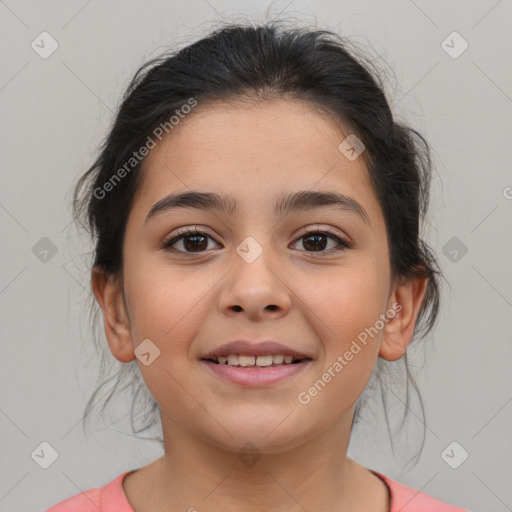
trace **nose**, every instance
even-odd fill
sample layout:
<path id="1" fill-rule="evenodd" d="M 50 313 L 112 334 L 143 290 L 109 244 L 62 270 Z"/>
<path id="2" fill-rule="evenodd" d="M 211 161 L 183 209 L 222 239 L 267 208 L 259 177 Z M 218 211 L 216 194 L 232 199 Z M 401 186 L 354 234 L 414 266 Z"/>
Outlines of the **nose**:
<path id="1" fill-rule="evenodd" d="M 287 314 L 291 306 L 291 296 L 292 292 L 281 267 L 265 258 L 265 250 L 257 259 L 249 263 L 235 253 L 232 269 L 227 276 L 219 300 L 219 307 L 222 313 L 229 316 L 236 315 L 246 315 L 249 320 L 277 319 Z"/>

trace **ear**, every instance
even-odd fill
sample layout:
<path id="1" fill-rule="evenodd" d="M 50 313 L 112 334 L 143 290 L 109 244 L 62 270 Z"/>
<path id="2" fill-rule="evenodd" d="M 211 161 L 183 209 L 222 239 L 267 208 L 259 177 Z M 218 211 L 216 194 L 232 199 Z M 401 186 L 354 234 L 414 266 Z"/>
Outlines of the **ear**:
<path id="1" fill-rule="evenodd" d="M 127 362 L 135 360 L 134 347 L 131 335 L 130 323 L 128 317 L 124 301 L 122 286 L 117 278 L 112 275 L 107 276 L 105 272 L 98 267 L 94 267 L 91 273 L 91 282 L 94 295 L 102 310 L 103 314 L 105 332 L 110 350 L 116 359 L 122 362 Z"/>
<path id="2" fill-rule="evenodd" d="M 400 284 L 395 284 L 389 298 L 388 307 L 386 314 L 388 320 L 384 329 L 384 334 L 379 351 L 379 356 L 386 360 L 393 361 L 402 357 L 405 353 L 408 345 L 412 339 L 419 311 L 423 302 L 424 296 L 427 288 L 428 278 L 422 278 L 414 277 L 401 280 Z"/>

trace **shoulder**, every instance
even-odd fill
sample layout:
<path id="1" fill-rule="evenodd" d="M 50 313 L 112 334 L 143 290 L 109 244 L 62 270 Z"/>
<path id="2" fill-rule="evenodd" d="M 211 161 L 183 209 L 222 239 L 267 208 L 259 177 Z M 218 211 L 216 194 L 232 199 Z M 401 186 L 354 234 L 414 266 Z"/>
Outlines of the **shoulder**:
<path id="1" fill-rule="evenodd" d="M 98 512 L 99 509 L 103 512 L 133 512 L 124 492 L 122 486 L 122 479 L 130 472 L 128 471 L 121 474 L 104 486 L 87 490 L 79 493 L 69 498 L 62 501 L 48 509 L 44 512 Z"/>
<path id="2" fill-rule="evenodd" d="M 471 512 L 466 509 L 461 508 L 441 501 L 425 493 L 405 485 L 382 474 L 372 470 L 372 472 L 382 479 L 387 485 L 390 490 L 391 496 L 391 503 L 390 512 Z"/>

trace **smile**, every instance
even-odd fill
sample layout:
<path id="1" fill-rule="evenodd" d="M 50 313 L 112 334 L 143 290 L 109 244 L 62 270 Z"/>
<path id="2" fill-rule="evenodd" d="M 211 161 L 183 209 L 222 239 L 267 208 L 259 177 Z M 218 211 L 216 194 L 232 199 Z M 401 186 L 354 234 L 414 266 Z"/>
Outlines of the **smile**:
<path id="1" fill-rule="evenodd" d="M 263 355 L 255 356 L 237 355 L 233 354 L 226 356 L 221 356 L 211 359 L 212 361 L 222 365 L 226 364 L 232 366 L 239 366 L 248 367 L 252 366 L 261 367 L 266 367 L 287 364 L 294 364 L 301 361 L 303 359 L 298 359 L 288 355 Z"/>
<path id="2" fill-rule="evenodd" d="M 308 368 L 312 363 L 311 359 L 294 360 L 292 356 L 246 356 L 231 355 L 212 359 L 202 359 L 201 362 L 211 371 L 217 376 L 237 384 L 255 387 L 270 385 L 298 374 Z"/>

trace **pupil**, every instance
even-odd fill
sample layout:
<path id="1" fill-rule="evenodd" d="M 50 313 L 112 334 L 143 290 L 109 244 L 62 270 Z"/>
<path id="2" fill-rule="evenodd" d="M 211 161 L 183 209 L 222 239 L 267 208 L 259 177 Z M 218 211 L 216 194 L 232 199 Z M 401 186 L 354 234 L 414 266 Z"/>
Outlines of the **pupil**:
<path id="1" fill-rule="evenodd" d="M 307 244 L 306 242 L 307 240 L 316 239 L 316 243 L 313 243 L 312 246 L 314 250 L 321 250 L 325 248 L 326 244 L 326 237 L 323 235 L 318 234 L 316 235 L 311 235 L 304 239 L 304 240 L 303 244 L 305 248 L 307 248 Z M 323 239 L 323 243 L 318 243 L 319 238 Z"/>
<path id="2" fill-rule="evenodd" d="M 184 245 L 187 250 L 201 249 L 205 249 L 205 243 L 206 237 L 202 236 L 189 236 L 184 239 Z M 199 243 L 195 243 L 189 244 L 188 241 L 192 240 L 192 239 L 197 241 L 198 239 L 202 239 L 203 244 Z"/>

